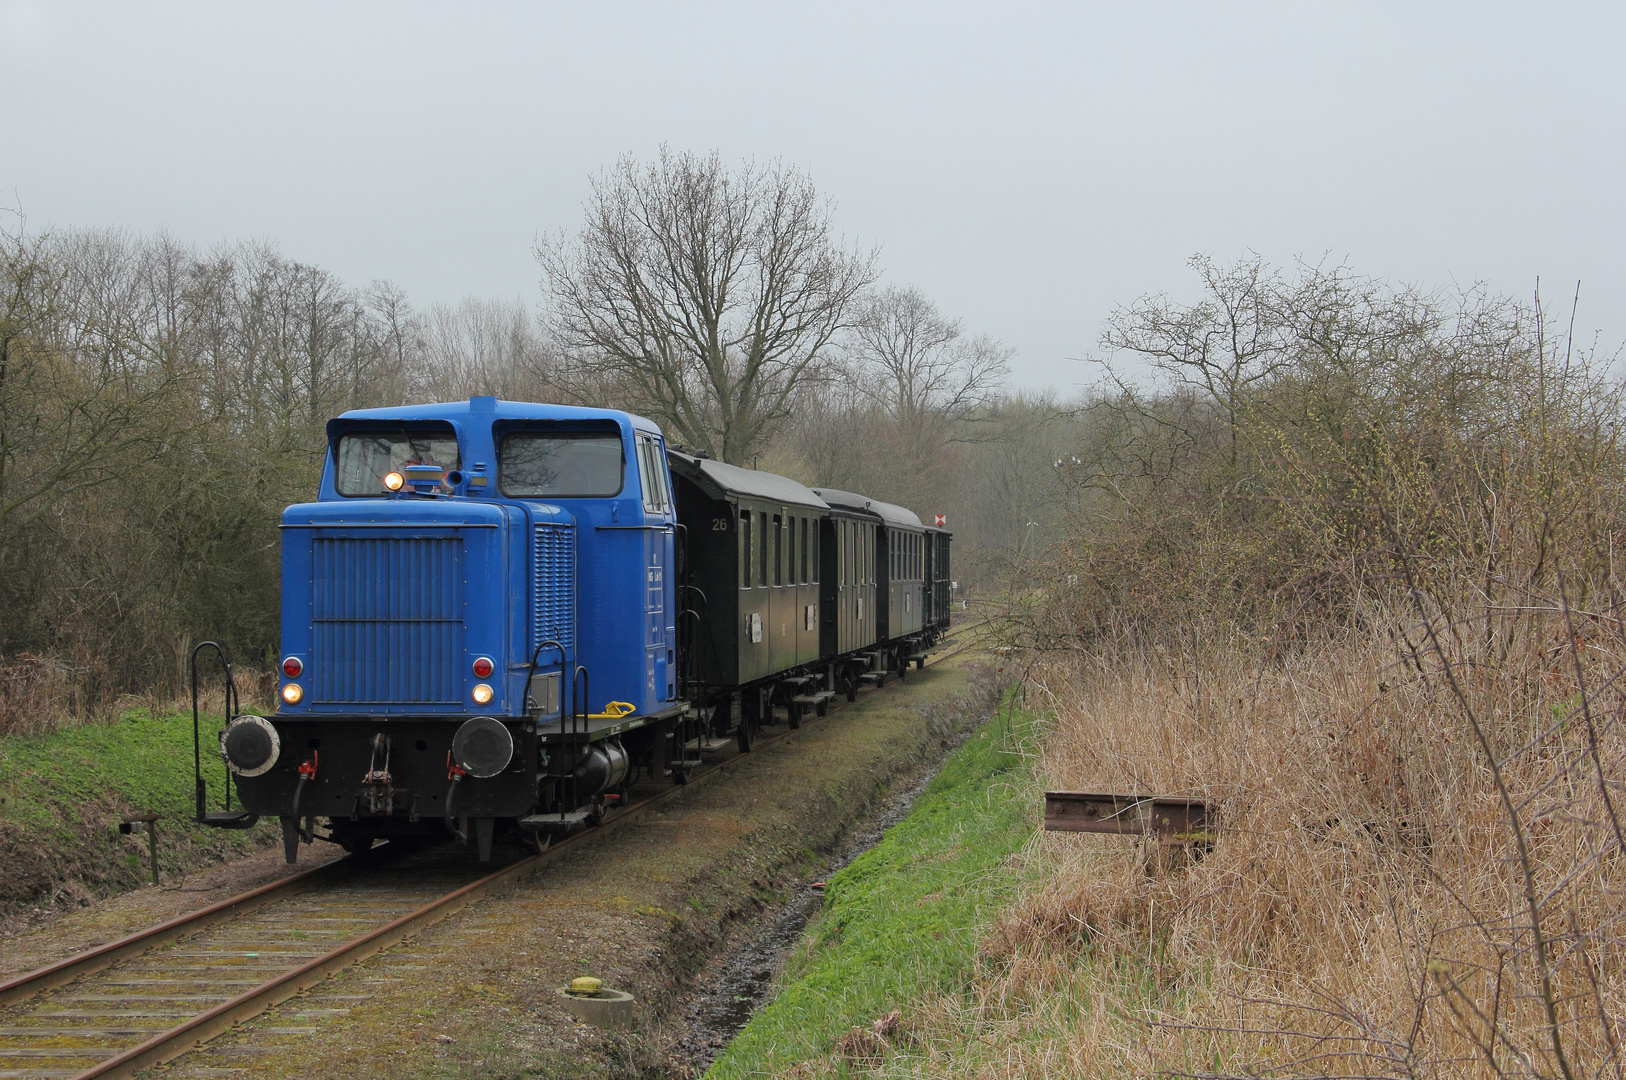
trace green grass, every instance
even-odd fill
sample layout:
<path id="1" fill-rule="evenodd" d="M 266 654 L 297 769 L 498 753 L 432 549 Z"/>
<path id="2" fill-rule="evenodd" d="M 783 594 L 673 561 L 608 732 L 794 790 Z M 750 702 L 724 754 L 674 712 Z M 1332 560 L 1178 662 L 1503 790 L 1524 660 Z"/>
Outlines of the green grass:
<path id="1" fill-rule="evenodd" d="M 1021 880 L 1005 863 L 1034 833 L 1036 789 L 1020 749 L 1029 743 L 1036 720 L 1016 709 L 1008 727 L 1002 718 L 982 727 L 951 757 L 902 822 L 890 830 L 880 843 L 830 879 L 825 909 L 788 962 L 779 995 L 751 1021 L 706 1074 L 709 1079 L 730 1080 L 782 1071 L 797 1061 L 827 1057 L 841 1033 L 936 992 L 959 993 L 972 979 L 981 934 L 992 911 L 1014 893 Z"/>
<path id="2" fill-rule="evenodd" d="M 250 850 L 275 831 L 267 823 L 244 833 L 207 830 L 194 826 L 192 722 L 190 715 L 151 716 L 146 710 L 134 710 L 111 722 L 86 724 L 46 734 L 0 737 L 0 857 L 5 859 L 7 874 L 0 877 L 0 913 L 35 904 L 63 887 L 101 895 L 137 885 L 147 877 L 144 839 L 118 836 L 117 823 L 128 813 L 160 813 L 160 867 L 167 875 Z M 218 807 L 225 779 L 214 747 L 220 719 L 205 719 L 203 725 L 204 770 L 213 806 Z"/>

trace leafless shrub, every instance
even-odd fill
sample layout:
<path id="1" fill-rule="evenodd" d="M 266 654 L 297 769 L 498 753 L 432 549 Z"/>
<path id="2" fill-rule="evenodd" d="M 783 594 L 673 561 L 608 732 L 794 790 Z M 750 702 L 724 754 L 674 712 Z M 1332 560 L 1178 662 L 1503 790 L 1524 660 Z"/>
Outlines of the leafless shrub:
<path id="1" fill-rule="evenodd" d="M 81 689 L 89 679 L 89 672 L 83 667 L 77 667 L 58 657 L 22 654 L 0 664 L 0 734 L 34 734 L 54 729 L 63 721 L 85 715 L 86 703 Z"/>
<path id="2" fill-rule="evenodd" d="M 1019 641 L 1042 660 L 1030 683 L 1055 710 L 1042 770 L 1046 786 L 1199 796 L 1219 818 L 1211 854 L 1181 865 L 1119 838 L 1045 836 L 1037 846 L 1048 872 L 988 932 L 982 978 L 964 998 L 933 1001 L 927 1021 L 970 1039 L 1006 1031 L 1004 1074 L 1168 1075 L 1262 1077 L 1620 1076 L 1626 1025 L 1626 871 L 1621 824 L 1626 772 L 1626 649 L 1616 548 L 1626 531 L 1626 462 L 1618 391 L 1546 331 L 1542 311 L 1471 295 L 1454 304 L 1313 268 L 1295 283 L 1251 265 L 1205 278 L 1217 294 L 1201 311 L 1155 302 L 1136 310 L 1123 337 L 1214 383 L 1116 402 L 1096 430 L 1111 443 L 1080 446 L 1072 536 L 1040 561 L 1043 582 L 1010 611 Z"/>

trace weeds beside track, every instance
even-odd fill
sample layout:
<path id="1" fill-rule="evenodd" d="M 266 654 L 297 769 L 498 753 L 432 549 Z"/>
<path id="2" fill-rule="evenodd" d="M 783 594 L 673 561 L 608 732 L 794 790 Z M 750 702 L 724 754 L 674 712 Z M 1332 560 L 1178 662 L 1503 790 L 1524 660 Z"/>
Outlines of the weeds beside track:
<path id="1" fill-rule="evenodd" d="M 760 740 L 752 754 L 733 754 L 693 775 L 688 784 L 649 794 L 597 827 L 472 881 L 475 871 L 464 859 L 457 868 L 435 864 L 432 853 L 361 871 L 348 859 L 211 907 L 0 986 L 0 1001 L 46 992 L 38 1001 L 0 1013 L 0 1059 L 41 1061 L 41 1068 L 0 1070 L 2 1075 L 104 1077 L 130 1075 L 133 1071 L 174 1057 L 249 1017 L 321 982 L 330 974 L 388 946 L 501 887 L 514 882 L 725 771 L 770 746 L 793 739 L 818 723 L 810 717 L 800 729 Z M 313 919 L 338 920 L 341 916 L 306 912 L 344 909 L 355 886 L 387 884 L 399 880 L 403 888 L 378 900 L 389 907 L 359 921 L 365 932 L 330 948 L 311 949 L 312 939 L 331 945 L 334 935 L 312 937 L 300 928 Z M 185 972 L 186 980 L 215 984 L 209 994 L 178 994 L 179 979 L 163 968 L 178 951 L 212 953 L 214 962 Z M 122 1005 L 121 1015 L 132 1016 L 131 1009 L 168 1024 L 143 1023 L 112 1028 L 77 1022 L 106 1019 L 71 1005 L 90 999 Z M 424 892 L 425 869 L 457 888 L 435 896 Z M 254 977 L 227 981 L 236 994 L 221 993 L 222 966 Z M 936 664 L 968 647 L 964 640 L 931 660 Z M 279 952 L 281 964 L 258 964 Z M 296 948 L 282 948 L 290 941 L 303 942 Z M 143 998 L 159 1003 L 143 1009 Z"/>

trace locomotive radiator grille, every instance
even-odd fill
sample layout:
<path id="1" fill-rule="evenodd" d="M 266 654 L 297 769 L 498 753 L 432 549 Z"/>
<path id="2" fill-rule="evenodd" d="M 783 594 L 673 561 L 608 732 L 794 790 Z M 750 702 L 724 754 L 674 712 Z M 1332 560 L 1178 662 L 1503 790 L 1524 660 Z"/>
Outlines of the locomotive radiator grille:
<path id="1" fill-rule="evenodd" d="M 538 526 L 535 532 L 533 556 L 532 607 L 533 649 L 543 641 L 554 640 L 573 651 L 575 644 L 575 556 L 573 527 L 549 524 Z M 539 660 L 544 666 L 550 661 L 547 656 Z"/>
<path id="2" fill-rule="evenodd" d="M 312 702 L 334 704 L 387 703 L 460 704 L 461 698 L 463 544 L 460 538 L 317 538 L 313 542 L 313 629 Z"/>

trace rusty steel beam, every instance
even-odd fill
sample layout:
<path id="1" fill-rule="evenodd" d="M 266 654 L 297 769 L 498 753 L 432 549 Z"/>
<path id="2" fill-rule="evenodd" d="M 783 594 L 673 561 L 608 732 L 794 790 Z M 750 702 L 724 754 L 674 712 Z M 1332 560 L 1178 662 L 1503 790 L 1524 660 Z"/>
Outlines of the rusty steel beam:
<path id="1" fill-rule="evenodd" d="M 1207 840 L 1208 815 L 1206 804 L 1198 799 L 1110 793 L 1056 792 L 1045 792 L 1044 827 L 1046 831 L 1141 835 L 1152 835 L 1178 841 Z"/>

